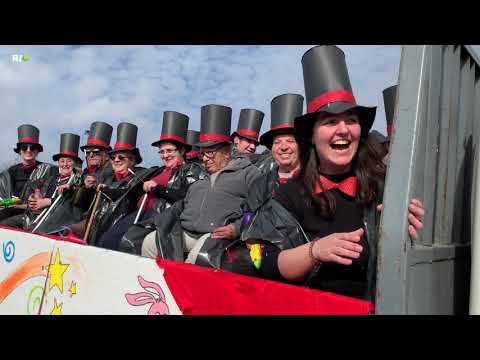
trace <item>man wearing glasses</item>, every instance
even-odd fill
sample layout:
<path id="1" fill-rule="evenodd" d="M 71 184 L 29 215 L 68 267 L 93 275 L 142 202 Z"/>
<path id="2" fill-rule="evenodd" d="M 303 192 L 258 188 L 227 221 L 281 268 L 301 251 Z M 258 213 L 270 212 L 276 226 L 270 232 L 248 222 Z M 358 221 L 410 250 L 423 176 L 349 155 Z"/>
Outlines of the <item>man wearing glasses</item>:
<path id="1" fill-rule="evenodd" d="M 37 161 L 38 154 L 43 151 L 43 147 L 39 142 L 39 129 L 33 125 L 25 124 L 18 127 L 18 141 L 15 149 L 15 153 L 19 154 L 21 162 L 19 164 L 12 166 L 0 174 L 0 198 L 7 199 L 16 196 L 22 200 L 22 204 L 7 206 L 0 210 L 0 221 L 13 216 L 25 213 L 27 206 L 28 197 L 34 190 L 33 186 L 36 181 L 49 177 L 57 172 L 57 168 L 53 165 Z"/>
<path id="2" fill-rule="evenodd" d="M 216 260 L 216 250 L 222 252 L 228 244 L 239 237 L 243 214 L 243 207 L 246 201 L 249 189 L 253 182 L 261 176 L 261 172 L 246 158 L 241 157 L 237 158 L 232 158 L 230 133 L 231 119 L 231 108 L 219 105 L 206 105 L 201 108 L 201 129 L 200 140 L 197 145 L 200 149 L 200 157 L 208 174 L 189 186 L 184 201 L 176 203 L 156 219 L 158 240 L 154 237 L 147 237 L 142 245 L 142 256 L 154 258 L 159 254 L 164 258 L 190 262 L 201 265 L 218 267 Z M 171 231 L 179 225 L 182 231 Z"/>
<path id="3" fill-rule="evenodd" d="M 91 124 L 87 144 L 81 147 L 81 149 L 85 154 L 85 158 L 88 166 L 84 169 L 85 185 L 88 188 L 92 187 L 98 184 L 104 184 L 108 185 L 112 183 L 114 178 L 112 166 L 107 152 L 111 150 L 110 143 L 113 129 L 112 126 L 104 122 L 95 122 Z"/>

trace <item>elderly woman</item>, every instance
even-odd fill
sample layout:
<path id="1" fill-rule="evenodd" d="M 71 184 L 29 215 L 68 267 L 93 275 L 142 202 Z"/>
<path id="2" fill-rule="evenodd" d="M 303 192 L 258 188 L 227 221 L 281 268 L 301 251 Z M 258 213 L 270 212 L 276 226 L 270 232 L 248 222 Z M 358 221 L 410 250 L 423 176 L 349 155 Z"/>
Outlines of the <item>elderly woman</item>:
<path id="1" fill-rule="evenodd" d="M 184 261 L 186 256 L 188 262 L 215 267 L 215 251 L 239 237 L 243 211 L 249 189 L 252 184 L 261 174 L 259 170 L 251 164 L 249 160 L 242 158 L 232 159 L 230 134 L 231 111 L 229 107 L 217 105 L 208 105 L 201 108 L 201 132 L 199 146 L 205 169 L 208 173 L 204 178 L 197 181 L 189 187 L 185 199 L 163 213 L 161 217 L 157 217 L 158 245 L 154 237 L 148 237 L 142 245 L 142 256 L 154 258 L 159 255 L 163 257 L 180 261 Z M 175 227 L 179 231 L 172 231 Z"/>
<path id="2" fill-rule="evenodd" d="M 28 198 L 28 203 L 29 211 L 25 214 L 20 214 L 2 221 L 2 224 L 14 227 L 23 227 L 28 228 L 32 220 L 45 208 L 50 207 L 58 194 L 58 189 L 63 185 L 67 183 L 74 174 L 76 168 L 81 167 L 82 160 L 78 157 L 79 139 L 81 138 L 75 134 L 66 133 L 61 134 L 60 153 L 53 155 L 52 159 L 58 162 L 58 173 L 46 179 L 35 181 L 35 190 L 31 192 Z M 72 221 L 76 218 L 75 214 L 65 214 L 64 218 L 69 215 L 73 216 Z M 52 217 L 49 217 L 48 221 L 52 221 Z"/>
<path id="3" fill-rule="evenodd" d="M 198 179 L 198 174 L 202 171 L 197 165 L 185 164 L 184 156 L 186 152 L 190 150 L 190 146 L 186 143 L 186 137 L 189 119 L 186 115 L 172 111 L 165 111 L 163 120 L 162 133 L 159 140 L 151 144 L 157 148 L 164 166 L 151 168 L 146 172 L 142 172 L 143 186 L 129 195 L 137 197 L 136 206 L 123 216 L 99 241 L 98 246 L 114 250 L 120 250 L 128 252 L 135 252 L 135 247 L 139 250 L 143 238 L 135 240 L 128 236 L 126 242 L 131 242 L 130 246 L 126 246 L 125 240 L 121 249 L 119 247 L 123 237 L 130 229 L 134 225 L 141 220 L 143 225 L 155 215 L 162 212 L 170 205 L 184 198 L 189 185 Z M 122 156 L 120 151 L 117 156 L 112 157 L 112 163 L 115 173 L 120 173 L 128 171 L 129 162 L 120 162 L 118 158 Z M 117 198 L 126 190 L 105 188 L 105 194 L 113 198 Z M 139 241 L 140 245 L 136 245 Z"/>
<path id="4" fill-rule="evenodd" d="M 18 127 L 18 141 L 14 150 L 20 157 L 20 163 L 10 167 L 0 174 L 0 196 L 3 200 L 15 196 L 21 199 L 22 204 L 11 205 L 0 210 L 0 220 L 4 220 L 10 217 L 17 215 L 24 214 L 27 208 L 28 197 L 33 190 L 34 183 L 38 180 L 47 178 L 56 174 L 57 168 L 47 163 L 43 163 L 37 160 L 38 154 L 44 150 L 39 141 L 40 130 L 33 125 L 25 124 Z"/>
<path id="5" fill-rule="evenodd" d="M 352 93 L 343 52 L 335 46 L 318 46 L 307 51 L 302 60 L 306 93 L 308 101 L 308 114 L 295 119 L 296 137 L 305 147 L 302 157 L 302 169 L 300 177 L 279 187 L 274 198 L 292 214 L 300 236 L 296 236 L 293 232 L 276 242 L 267 242 L 262 245 L 262 263 L 258 271 L 258 276 L 297 283 L 303 283 L 311 287 L 356 297 L 372 299 L 374 293 L 376 262 L 377 232 L 383 192 L 383 186 L 386 168 L 382 161 L 382 153 L 377 142 L 367 136 L 373 123 L 376 109 L 357 105 Z M 412 239 L 417 238 L 424 212 L 421 202 L 413 199 L 409 207 L 409 233 Z"/>
<path id="6" fill-rule="evenodd" d="M 132 226 L 123 234 L 117 233 L 120 237 L 112 238 L 109 244 L 105 247 L 131 253 L 140 254 L 143 241 L 146 236 L 155 230 L 153 216 L 162 212 L 169 206 L 185 197 L 188 187 L 202 176 L 203 170 L 197 163 L 185 161 L 185 155 L 193 148 L 187 142 L 188 116 L 174 111 L 165 111 L 163 119 L 162 132 L 159 140 L 151 144 L 157 148 L 164 166 L 157 169 L 143 185 L 143 193 L 140 204 L 140 208 L 143 213 L 142 221 Z"/>

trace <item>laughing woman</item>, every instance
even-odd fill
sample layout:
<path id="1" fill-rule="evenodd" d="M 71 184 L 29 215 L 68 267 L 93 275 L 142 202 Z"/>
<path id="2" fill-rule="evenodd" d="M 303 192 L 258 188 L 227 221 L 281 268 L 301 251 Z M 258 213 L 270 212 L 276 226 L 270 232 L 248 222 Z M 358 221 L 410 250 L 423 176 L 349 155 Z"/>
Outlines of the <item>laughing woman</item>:
<path id="1" fill-rule="evenodd" d="M 305 283 L 310 287 L 356 297 L 372 299 L 374 292 L 375 283 L 377 235 L 380 205 L 383 197 L 383 186 L 386 169 L 377 143 L 368 139 L 368 134 L 374 120 L 376 109 L 357 105 L 353 96 L 343 52 L 335 46 L 317 46 L 306 52 L 302 58 L 306 95 L 308 101 L 307 114 L 295 119 L 296 139 L 303 144 L 302 155 L 302 169 L 300 177 L 281 186 L 275 194 L 275 199 L 294 216 L 306 235 L 303 241 L 290 248 L 267 247 L 261 271 L 264 276 L 290 282 Z M 424 210 L 420 201 L 413 199 L 409 207 L 409 234 L 412 239 L 417 239 L 417 231 L 421 229 Z"/>

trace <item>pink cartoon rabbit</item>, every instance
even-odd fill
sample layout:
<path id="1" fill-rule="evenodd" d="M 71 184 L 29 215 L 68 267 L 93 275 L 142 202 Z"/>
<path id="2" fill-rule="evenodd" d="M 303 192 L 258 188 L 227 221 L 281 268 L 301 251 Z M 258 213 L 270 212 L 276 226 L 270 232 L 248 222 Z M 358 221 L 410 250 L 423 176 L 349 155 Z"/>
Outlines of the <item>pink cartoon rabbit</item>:
<path id="1" fill-rule="evenodd" d="M 169 311 L 168 307 L 166 303 L 165 295 L 161 287 L 157 283 L 151 282 L 145 280 L 140 276 L 138 276 L 138 281 L 141 287 L 147 291 L 133 294 L 125 294 L 126 299 L 129 304 L 135 306 L 141 306 L 147 304 L 151 304 L 150 309 L 149 307 L 148 315 L 168 315 Z M 152 289 L 150 291 L 147 289 Z"/>

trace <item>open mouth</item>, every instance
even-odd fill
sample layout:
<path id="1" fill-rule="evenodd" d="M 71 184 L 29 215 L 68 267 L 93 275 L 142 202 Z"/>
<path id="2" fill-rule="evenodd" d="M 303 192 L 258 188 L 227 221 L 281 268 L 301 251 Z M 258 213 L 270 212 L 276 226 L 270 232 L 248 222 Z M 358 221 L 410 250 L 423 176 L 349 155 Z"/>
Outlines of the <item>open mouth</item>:
<path id="1" fill-rule="evenodd" d="M 351 141 L 347 140 L 338 140 L 330 144 L 331 148 L 338 151 L 347 150 L 349 147 L 351 143 Z"/>

